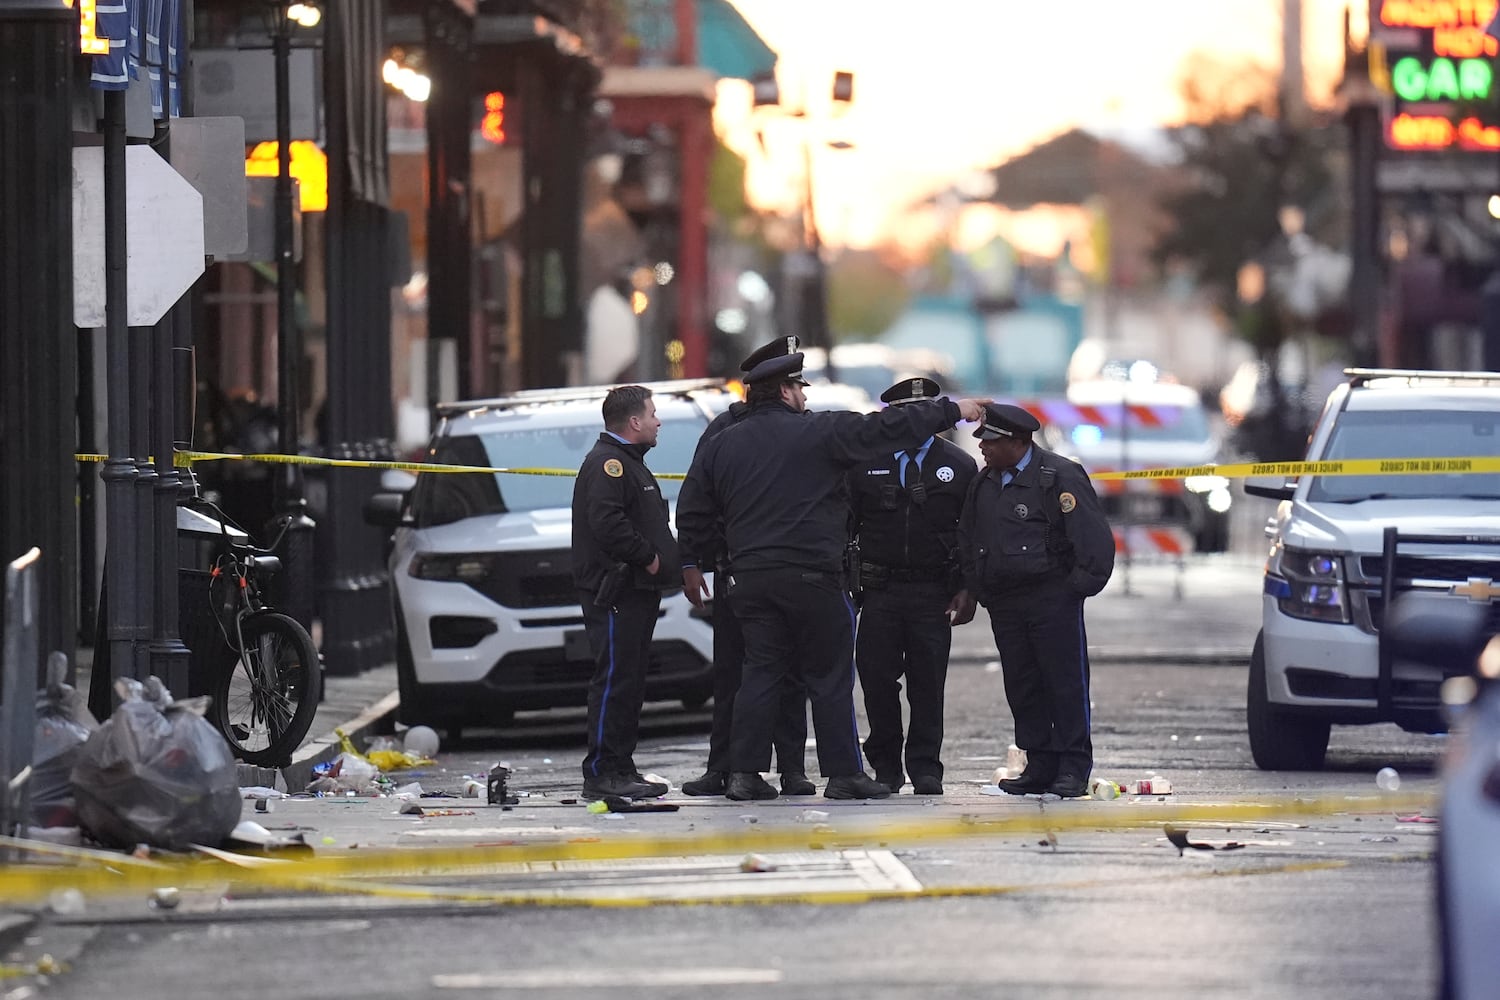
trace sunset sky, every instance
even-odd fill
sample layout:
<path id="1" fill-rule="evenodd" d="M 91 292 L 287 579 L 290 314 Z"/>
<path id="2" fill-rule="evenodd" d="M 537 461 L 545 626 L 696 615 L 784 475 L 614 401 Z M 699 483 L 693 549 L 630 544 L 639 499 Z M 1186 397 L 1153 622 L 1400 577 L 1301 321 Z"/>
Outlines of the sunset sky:
<path id="1" fill-rule="evenodd" d="M 789 119 L 775 108 L 751 111 L 748 85 L 726 80 L 720 87 L 718 127 L 726 142 L 749 160 L 748 188 L 752 201 L 765 208 L 791 208 L 803 190 L 802 135 L 813 137 L 818 223 L 828 245 L 868 246 L 889 239 L 904 207 L 976 170 L 995 165 L 1073 126 L 1134 133 L 1181 119 L 1179 80 L 1184 57 L 1198 50 L 1280 66 L 1282 0 L 999 0 L 732 0 L 780 58 L 778 73 L 784 105 L 809 108 L 807 120 Z M 1325 100 L 1341 69 L 1343 1 L 1303 0 L 1303 56 L 1311 101 Z M 833 117 L 829 93 L 836 69 L 855 73 L 854 100 L 843 116 Z M 1355 33 L 1364 34 L 1364 4 L 1354 4 Z M 828 150 L 827 141 L 853 142 L 852 150 Z M 764 151 L 754 136 L 764 134 Z"/>

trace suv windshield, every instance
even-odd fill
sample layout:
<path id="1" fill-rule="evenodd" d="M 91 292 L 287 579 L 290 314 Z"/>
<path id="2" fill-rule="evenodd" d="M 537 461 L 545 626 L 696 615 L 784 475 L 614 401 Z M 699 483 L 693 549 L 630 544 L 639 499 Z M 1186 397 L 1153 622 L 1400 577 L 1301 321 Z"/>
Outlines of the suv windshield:
<path id="1" fill-rule="evenodd" d="M 1342 460 L 1394 458 L 1500 457 L 1500 412 L 1446 410 L 1348 411 L 1339 417 L 1321 460 Z M 1370 499 L 1465 498 L 1500 499 L 1500 474 L 1442 473 L 1437 474 L 1315 477 L 1309 489 L 1308 501 L 1352 503 Z"/>
<path id="2" fill-rule="evenodd" d="M 556 475 L 429 473 L 420 475 L 412 495 L 412 510 L 418 526 L 444 524 L 470 517 L 571 506 L 575 477 Z M 434 463 L 516 468 L 577 469 L 598 439 L 600 428 L 594 424 L 587 426 L 521 426 L 474 435 L 449 435 L 438 440 L 432 459 Z M 686 472 L 706 423 L 701 417 L 663 418 L 658 445 L 647 453 L 647 464 L 656 474 Z M 661 493 L 670 501 L 676 499 L 682 480 L 661 478 Z"/>

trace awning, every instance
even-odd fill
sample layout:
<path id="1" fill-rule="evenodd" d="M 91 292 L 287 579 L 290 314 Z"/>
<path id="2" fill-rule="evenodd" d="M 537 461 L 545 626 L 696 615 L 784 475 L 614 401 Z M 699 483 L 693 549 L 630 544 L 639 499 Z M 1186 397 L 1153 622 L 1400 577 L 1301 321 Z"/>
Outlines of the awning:
<path id="1" fill-rule="evenodd" d="M 697 0 L 697 43 L 699 63 L 721 77 L 750 80 L 773 73 L 778 56 L 766 43 L 728 0 Z"/>

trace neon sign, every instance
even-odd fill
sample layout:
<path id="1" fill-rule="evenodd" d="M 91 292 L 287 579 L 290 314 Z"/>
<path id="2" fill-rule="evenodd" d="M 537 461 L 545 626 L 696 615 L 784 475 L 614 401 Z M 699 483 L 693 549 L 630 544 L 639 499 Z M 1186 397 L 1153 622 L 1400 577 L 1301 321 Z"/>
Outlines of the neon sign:
<path id="1" fill-rule="evenodd" d="M 505 144 L 507 137 L 505 111 L 505 96 L 502 92 L 494 91 L 484 95 L 484 112 L 480 126 L 481 135 L 486 140 L 497 145 Z"/>
<path id="2" fill-rule="evenodd" d="M 1491 151 L 1500 149 L 1500 108 L 1496 108 L 1494 56 L 1500 55 L 1500 42 L 1484 32 L 1500 8 L 1500 0 L 1370 0 L 1371 80 L 1392 95 L 1392 108 L 1386 121 L 1385 140 L 1391 149 L 1423 151 L 1454 150 Z"/>
<path id="3" fill-rule="evenodd" d="M 1403 100 L 1411 102 L 1430 101 L 1489 100 L 1494 71 L 1487 61 L 1477 58 L 1454 60 L 1443 57 L 1437 57 L 1426 63 L 1418 57 L 1408 56 L 1397 61 L 1391 68 L 1391 83 L 1396 95 Z"/>
<path id="4" fill-rule="evenodd" d="M 110 42 L 108 38 L 97 37 L 97 0 L 78 0 L 78 7 L 80 15 L 80 39 L 79 50 L 81 54 L 93 56 L 110 54 Z M 71 8 L 74 4 L 73 0 L 63 0 Z"/>

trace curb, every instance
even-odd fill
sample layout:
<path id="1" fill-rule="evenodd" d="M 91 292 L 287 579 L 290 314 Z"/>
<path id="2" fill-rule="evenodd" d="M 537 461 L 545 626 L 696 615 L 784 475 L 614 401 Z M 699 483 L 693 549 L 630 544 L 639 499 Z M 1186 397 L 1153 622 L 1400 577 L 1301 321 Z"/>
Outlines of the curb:
<path id="1" fill-rule="evenodd" d="M 290 764 L 280 770 L 286 789 L 293 793 L 302 791 L 312 779 L 314 767 L 336 758 L 340 752 L 340 740 L 336 732 L 331 731 L 306 743 L 294 754 Z M 353 742 L 374 729 L 388 716 L 394 713 L 399 703 L 399 692 L 391 691 L 351 720 L 335 727 Z"/>

